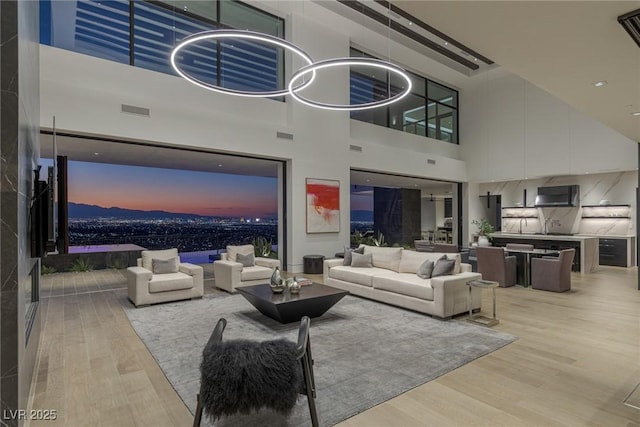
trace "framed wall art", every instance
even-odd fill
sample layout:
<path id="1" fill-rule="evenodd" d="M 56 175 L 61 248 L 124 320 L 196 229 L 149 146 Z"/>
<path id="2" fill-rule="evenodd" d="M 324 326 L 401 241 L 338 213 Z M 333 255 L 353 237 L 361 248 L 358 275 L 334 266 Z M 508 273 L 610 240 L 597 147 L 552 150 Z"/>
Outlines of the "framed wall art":
<path id="1" fill-rule="evenodd" d="M 335 233 L 340 232 L 340 181 L 333 180 L 306 178 L 306 233 Z"/>

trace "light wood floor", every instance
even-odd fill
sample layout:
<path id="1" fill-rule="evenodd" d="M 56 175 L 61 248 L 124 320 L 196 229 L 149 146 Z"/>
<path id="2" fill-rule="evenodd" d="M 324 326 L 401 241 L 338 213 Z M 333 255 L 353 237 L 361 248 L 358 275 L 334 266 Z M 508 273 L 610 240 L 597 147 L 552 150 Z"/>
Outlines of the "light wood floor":
<path id="1" fill-rule="evenodd" d="M 574 274 L 572 292 L 559 294 L 516 287 L 498 290 L 498 316 L 501 323 L 493 328 L 519 336 L 516 342 L 343 422 L 339 427 L 416 426 L 640 426 L 640 411 L 624 404 L 624 400 L 640 380 L 640 291 L 636 290 L 637 269 L 603 268 L 597 273 L 586 275 Z M 81 282 L 94 280 L 105 287 L 101 280 L 91 278 L 95 272 L 45 278 L 44 288 L 74 287 L 75 292 L 46 291 L 42 303 L 44 325 L 33 395 L 33 409 L 57 409 L 57 421 L 31 422 L 31 426 L 190 426 L 192 417 L 130 325 L 121 307 L 126 290 L 118 289 L 87 293 Z M 112 288 L 124 286 L 123 275 L 111 272 Z M 487 312 L 490 307 L 490 293 L 485 291 L 482 304 Z M 204 286 L 212 293 L 210 282 Z"/>

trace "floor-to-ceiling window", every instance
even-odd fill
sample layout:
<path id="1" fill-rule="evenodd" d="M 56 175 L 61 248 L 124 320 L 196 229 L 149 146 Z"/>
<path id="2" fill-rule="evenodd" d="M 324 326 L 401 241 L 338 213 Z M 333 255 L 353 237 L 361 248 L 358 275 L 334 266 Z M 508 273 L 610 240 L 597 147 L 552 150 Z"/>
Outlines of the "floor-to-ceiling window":
<path id="1" fill-rule="evenodd" d="M 83 246 L 100 253 L 99 246 L 134 244 L 147 249 L 177 248 L 183 260 L 198 263 L 206 263 L 217 258 L 227 245 L 267 243 L 273 250 L 271 256 L 276 257 L 282 248 L 279 244 L 278 197 L 280 182 L 278 176 L 282 163 L 277 161 L 155 147 L 133 146 L 123 143 L 91 141 L 68 137 L 56 147 L 59 155 L 70 154 L 67 171 L 69 253 L 78 252 Z M 42 159 L 41 179 L 47 180 L 47 168 L 53 164 L 52 160 Z M 90 150 L 70 149 L 71 144 L 77 146 L 85 143 Z M 49 154 L 47 147 L 42 150 L 44 155 Z M 46 142 L 50 135 L 42 135 Z"/>
<path id="2" fill-rule="evenodd" d="M 239 1 L 194 0 L 168 1 L 86 0 L 68 1 L 42 0 L 40 8 L 40 43 L 168 74 L 175 74 L 169 59 L 174 46 L 186 37 L 202 31 L 229 28 L 248 29 L 283 38 L 285 20 Z M 235 38 L 231 39 L 201 40 L 182 49 L 176 59 L 182 70 L 198 80 L 228 89 L 252 91 L 272 91 L 282 89 L 284 84 L 284 49 L 258 42 Z M 274 99 L 284 100 L 283 96 Z"/>
<path id="3" fill-rule="evenodd" d="M 403 131 L 409 133 L 436 139 L 447 142 L 458 144 L 458 95 L 457 91 L 413 73 L 409 73 L 412 83 L 412 92 L 399 101 L 386 107 L 352 112 L 350 117 L 353 119 Z M 350 100 L 352 104 L 362 104 L 382 100 L 395 95 L 402 90 L 400 79 L 393 74 L 385 71 L 363 66 L 352 66 L 350 72 Z M 357 49 L 351 48 L 351 56 L 375 58 Z"/>

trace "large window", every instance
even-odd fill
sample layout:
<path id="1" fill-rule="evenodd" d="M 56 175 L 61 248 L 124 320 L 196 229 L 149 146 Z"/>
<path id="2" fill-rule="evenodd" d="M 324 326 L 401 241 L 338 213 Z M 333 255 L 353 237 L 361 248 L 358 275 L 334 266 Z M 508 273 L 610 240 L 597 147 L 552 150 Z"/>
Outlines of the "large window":
<path id="1" fill-rule="evenodd" d="M 413 84 L 412 92 L 400 101 L 386 107 L 352 112 L 350 118 L 452 143 L 458 144 L 458 95 L 457 91 L 409 72 Z M 391 73 L 377 70 L 371 73 L 371 67 L 364 67 L 352 66 L 350 72 L 350 100 L 352 104 L 360 104 L 384 99 L 396 94 L 401 90 L 399 78 Z M 351 56 L 374 58 L 361 51 L 351 48 Z"/>
<path id="2" fill-rule="evenodd" d="M 169 58 L 173 47 L 185 37 L 198 32 L 219 28 L 231 28 L 248 29 L 284 38 L 284 20 L 238 1 L 228 0 L 182 0 L 166 1 L 88 0 L 68 1 L 44 0 L 40 3 L 40 43 L 168 74 L 175 74 L 170 64 Z M 284 88 L 284 53 L 282 49 L 261 43 L 237 39 L 229 39 L 223 42 L 211 40 L 199 42 L 183 50 L 177 60 L 183 70 L 199 80 L 229 89 L 255 91 L 272 91 Z"/>

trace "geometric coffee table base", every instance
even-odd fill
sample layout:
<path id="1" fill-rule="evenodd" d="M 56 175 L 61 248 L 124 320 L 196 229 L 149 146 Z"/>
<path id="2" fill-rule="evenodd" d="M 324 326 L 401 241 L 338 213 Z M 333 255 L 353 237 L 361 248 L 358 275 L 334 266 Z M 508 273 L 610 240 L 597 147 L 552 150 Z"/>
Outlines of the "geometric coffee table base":
<path id="1" fill-rule="evenodd" d="M 284 324 L 299 321 L 304 315 L 312 318 L 321 316 L 329 309 L 349 293 L 343 290 L 320 284 L 314 283 L 302 286 L 298 294 L 291 294 L 287 292 L 274 294 L 268 284 L 239 287 L 235 289 L 250 303 L 263 314 Z"/>

